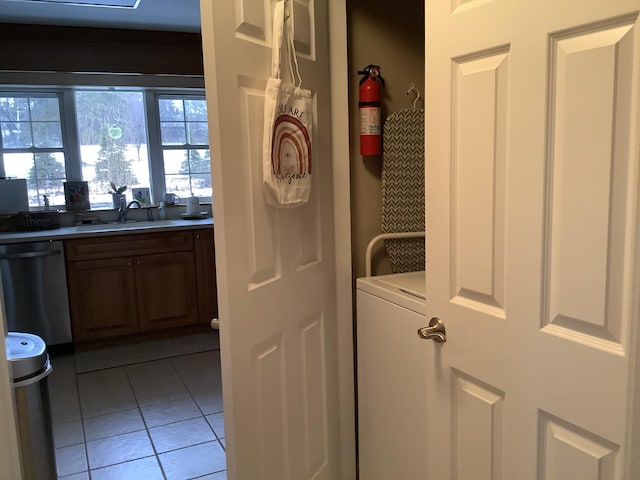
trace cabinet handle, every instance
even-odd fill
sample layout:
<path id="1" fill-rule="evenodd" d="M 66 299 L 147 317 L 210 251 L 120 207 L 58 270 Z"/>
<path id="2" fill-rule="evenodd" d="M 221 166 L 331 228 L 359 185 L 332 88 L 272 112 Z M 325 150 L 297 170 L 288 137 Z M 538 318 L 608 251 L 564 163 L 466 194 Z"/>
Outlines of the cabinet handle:
<path id="1" fill-rule="evenodd" d="M 196 239 L 200 239 L 200 234 L 196 234 Z"/>
<path id="2" fill-rule="evenodd" d="M 132 265 L 132 262 L 128 262 L 127 265 L 129 267 L 133 266 Z"/>
<path id="3" fill-rule="evenodd" d="M 142 263 L 139 261 L 140 260 L 136 261 L 136 265 L 140 265 Z"/>

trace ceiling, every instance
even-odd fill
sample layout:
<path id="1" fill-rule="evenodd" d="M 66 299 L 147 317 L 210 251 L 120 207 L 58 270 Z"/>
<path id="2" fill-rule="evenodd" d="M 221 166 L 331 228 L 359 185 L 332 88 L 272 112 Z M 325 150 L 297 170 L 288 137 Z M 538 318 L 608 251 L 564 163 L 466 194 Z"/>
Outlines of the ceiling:
<path id="1" fill-rule="evenodd" d="M 9 23 L 95 27 L 191 32 L 200 32 L 199 0 L 0 0 L 0 23 Z M 89 5 L 92 3 L 104 3 L 112 5 L 133 4 L 138 3 L 138 8 Z"/>

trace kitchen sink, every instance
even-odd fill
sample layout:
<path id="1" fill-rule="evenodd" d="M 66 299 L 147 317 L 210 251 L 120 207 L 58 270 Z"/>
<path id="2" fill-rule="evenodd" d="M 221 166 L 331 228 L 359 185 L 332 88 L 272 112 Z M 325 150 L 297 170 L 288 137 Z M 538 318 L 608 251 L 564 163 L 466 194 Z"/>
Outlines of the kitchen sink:
<path id="1" fill-rule="evenodd" d="M 125 222 L 110 222 L 102 224 L 89 224 L 77 226 L 74 228 L 78 231 L 102 231 L 123 230 L 140 229 L 153 227 L 154 228 L 168 227 L 176 224 L 171 220 L 143 221 L 130 220 Z"/>

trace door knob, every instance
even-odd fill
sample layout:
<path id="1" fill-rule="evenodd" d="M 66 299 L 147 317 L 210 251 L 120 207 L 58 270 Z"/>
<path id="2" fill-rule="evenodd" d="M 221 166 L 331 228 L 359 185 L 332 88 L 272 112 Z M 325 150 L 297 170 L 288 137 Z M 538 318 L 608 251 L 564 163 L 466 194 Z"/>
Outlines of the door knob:
<path id="1" fill-rule="evenodd" d="M 429 326 L 420 328 L 417 332 L 419 337 L 422 339 L 429 339 L 433 340 L 438 343 L 442 343 L 446 342 L 446 332 L 444 324 L 438 317 L 434 317 L 430 319 Z"/>

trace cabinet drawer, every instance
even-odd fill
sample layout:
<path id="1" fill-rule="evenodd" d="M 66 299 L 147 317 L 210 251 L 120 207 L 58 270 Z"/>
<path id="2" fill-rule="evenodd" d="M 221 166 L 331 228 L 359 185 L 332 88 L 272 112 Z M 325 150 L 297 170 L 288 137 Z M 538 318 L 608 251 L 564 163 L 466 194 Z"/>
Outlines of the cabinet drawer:
<path id="1" fill-rule="evenodd" d="M 193 249 L 193 235 L 191 231 L 185 230 L 176 232 L 163 232 L 143 234 L 120 235 L 69 240 L 65 241 L 65 253 L 67 261 L 89 260 L 128 256 L 188 251 Z"/>

